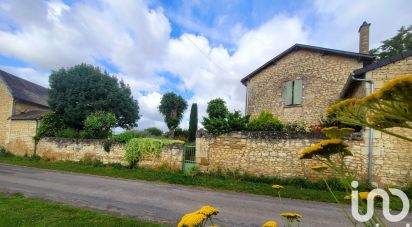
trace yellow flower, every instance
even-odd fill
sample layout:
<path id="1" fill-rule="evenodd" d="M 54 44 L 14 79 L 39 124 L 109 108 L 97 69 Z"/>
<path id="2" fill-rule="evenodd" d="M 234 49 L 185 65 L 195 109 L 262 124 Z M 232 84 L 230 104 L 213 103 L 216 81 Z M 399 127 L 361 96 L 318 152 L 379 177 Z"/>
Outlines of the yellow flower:
<path id="1" fill-rule="evenodd" d="M 193 212 L 191 213 L 185 214 L 181 219 L 179 223 L 178 222 L 178 227 L 182 227 L 187 226 L 187 222 L 186 222 L 188 218 L 192 216 L 193 215 L 197 214 L 197 212 Z"/>
<path id="2" fill-rule="evenodd" d="M 211 206 L 204 206 L 200 208 L 197 212 L 205 215 L 208 217 L 210 217 L 212 215 L 216 215 L 220 212 L 217 209 Z"/>
<path id="3" fill-rule="evenodd" d="M 350 128 L 339 128 L 335 126 L 331 127 L 330 127 L 322 129 L 322 131 L 327 137 L 332 138 L 341 138 L 349 135 L 350 133 L 354 132 L 354 129 Z"/>
<path id="4" fill-rule="evenodd" d="M 350 195 L 346 195 L 344 198 L 344 200 L 351 200 L 352 196 Z"/>
<path id="5" fill-rule="evenodd" d="M 261 226 L 263 227 L 277 227 L 277 222 L 273 221 L 268 221 Z"/>
<path id="6" fill-rule="evenodd" d="M 352 105 L 360 104 L 361 100 L 356 98 L 352 98 L 350 99 L 346 99 L 336 104 L 329 106 L 327 110 L 328 113 L 331 113 L 341 109 L 347 106 Z"/>
<path id="7" fill-rule="evenodd" d="M 281 213 L 280 215 L 288 219 L 289 220 L 296 220 L 298 221 L 304 217 L 297 213 L 285 212 L 287 213 Z"/>
<path id="8" fill-rule="evenodd" d="M 280 190 L 284 188 L 282 185 L 272 185 L 272 188 L 278 190 Z"/>
<path id="9" fill-rule="evenodd" d="M 186 218 L 183 224 L 183 226 L 187 226 L 192 227 L 200 225 L 205 219 L 207 219 L 206 215 L 198 213 L 190 215 Z"/>
<path id="10" fill-rule="evenodd" d="M 317 172 L 321 172 L 327 169 L 329 167 L 326 165 L 315 165 L 311 167 L 312 169 L 313 170 Z"/>
<path id="11" fill-rule="evenodd" d="M 347 149 L 348 145 L 341 139 L 335 139 L 337 138 L 333 139 L 324 140 L 310 147 L 306 148 L 300 153 L 299 158 L 302 159 L 310 159 L 314 156 L 315 156 L 330 157 L 328 156 L 338 153 L 342 153 L 344 157 L 345 156 L 352 155 L 352 153 Z"/>

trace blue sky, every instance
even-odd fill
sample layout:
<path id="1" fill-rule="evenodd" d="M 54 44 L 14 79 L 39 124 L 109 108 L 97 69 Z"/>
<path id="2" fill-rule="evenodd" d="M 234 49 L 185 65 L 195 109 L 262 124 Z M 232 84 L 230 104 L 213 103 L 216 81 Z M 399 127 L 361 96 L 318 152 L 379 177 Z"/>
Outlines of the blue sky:
<path id="1" fill-rule="evenodd" d="M 218 97 L 225 99 L 230 109 L 244 110 L 245 90 L 239 81 L 246 75 L 282 51 L 296 43 L 301 43 L 357 52 L 358 44 L 358 27 L 365 20 L 371 23 L 371 47 L 376 47 L 383 40 L 393 36 L 402 25 L 408 25 L 412 20 L 412 2 L 405 0 L 395 0 L 390 2 L 378 0 L 372 4 L 367 0 L 354 1 L 349 4 L 345 0 L 283 1 L 269 1 L 265 0 L 247 1 L 242 0 L 212 1 L 195 0 L 191 1 L 175 1 L 95 0 L 91 1 L 75 0 L 22 1 L 18 0 L 0 0 L 0 69 L 4 70 L 47 87 L 50 71 L 85 62 L 98 66 L 123 80 L 131 86 L 133 95 L 139 101 L 142 117 L 139 122 L 139 129 L 154 126 L 166 129 L 161 116 L 157 110 L 162 94 L 172 91 L 183 96 L 190 103 L 198 102 L 200 117 L 205 113 L 206 104 L 210 99 Z M 189 114 L 187 110 L 181 126 L 187 127 Z"/>

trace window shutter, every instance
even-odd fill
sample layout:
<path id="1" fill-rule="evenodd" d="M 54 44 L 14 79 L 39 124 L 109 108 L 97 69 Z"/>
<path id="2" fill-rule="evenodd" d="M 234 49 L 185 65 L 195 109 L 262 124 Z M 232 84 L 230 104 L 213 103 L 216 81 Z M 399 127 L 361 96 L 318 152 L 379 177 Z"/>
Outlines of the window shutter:
<path id="1" fill-rule="evenodd" d="M 293 103 L 292 96 L 293 88 L 292 90 L 293 82 L 294 81 L 286 81 L 285 83 L 284 81 L 283 93 L 283 97 L 284 105 L 292 105 Z"/>
<path id="2" fill-rule="evenodd" d="M 293 104 L 302 104 L 302 95 L 303 81 L 301 80 L 296 80 L 294 81 L 293 96 Z"/>

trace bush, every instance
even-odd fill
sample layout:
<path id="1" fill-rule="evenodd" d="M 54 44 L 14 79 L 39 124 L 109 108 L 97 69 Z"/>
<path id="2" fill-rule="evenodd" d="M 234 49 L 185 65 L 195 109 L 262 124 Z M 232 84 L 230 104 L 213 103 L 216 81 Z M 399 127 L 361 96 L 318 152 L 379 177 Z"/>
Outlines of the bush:
<path id="1" fill-rule="evenodd" d="M 114 114 L 109 112 L 98 111 L 89 115 L 86 119 L 84 123 L 85 127 L 84 130 L 85 134 L 85 138 L 101 139 L 108 138 L 111 134 L 111 130 L 116 124 L 116 118 Z"/>
<path id="2" fill-rule="evenodd" d="M 62 129 L 56 132 L 55 137 L 66 138 L 81 138 L 81 134 L 76 130 L 72 128 L 64 128 L 66 129 Z"/>
<path id="3" fill-rule="evenodd" d="M 54 112 L 47 112 L 43 117 L 40 122 L 40 124 L 36 134 L 34 138 L 37 143 L 41 138 L 46 137 L 55 137 L 57 133 L 61 130 L 65 128 L 65 125 L 63 119 L 58 115 Z"/>
<path id="4" fill-rule="evenodd" d="M 284 124 L 283 131 L 288 132 L 305 133 L 306 131 L 306 125 L 303 123 L 299 123 L 296 122 L 292 123 L 288 123 Z"/>
<path id="5" fill-rule="evenodd" d="M 210 133 L 214 134 L 215 135 L 219 135 L 230 132 L 230 128 L 228 122 L 226 118 L 204 118 L 202 124 L 203 124 L 205 129 Z"/>
<path id="6" fill-rule="evenodd" d="M 15 156 L 15 155 L 7 151 L 6 151 L 4 147 L 0 146 L 0 157 L 5 157 L 3 158 L 11 157 Z"/>
<path id="7" fill-rule="evenodd" d="M 227 115 L 227 120 L 230 131 L 241 131 L 246 130 L 247 126 L 248 122 L 249 124 L 249 121 L 250 115 L 242 116 L 240 111 L 236 111 L 232 113 L 230 111 Z"/>
<path id="8" fill-rule="evenodd" d="M 189 133 L 188 129 L 176 128 L 174 134 L 174 139 L 176 139 L 181 140 L 186 142 L 187 140 L 188 142 Z"/>
<path id="9" fill-rule="evenodd" d="M 208 102 L 207 111 L 209 119 L 210 118 L 226 118 L 228 111 L 226 104 L 224 100 L 220 98 L 216 98 L 218 99 L 214 99 Z"/>
<path id="10" fill-rule="evenodd" d="M 196 103 L 193 103 L 191 107 L 189 125 L 189 132 L 188 141 L 190 142 L 194 142 L 196 139 L 196 135 L 198 124 L 198 108 Z"/>
<path id="11" fill-rule="evenodd" d="M 152 136 L 159 137 L 161 137 L 163 134 L 162 130 L 159 129 L 155 127 L 149 127 L 151 128 L 146 128 L 144 131 Z"/>
<path id="12" fill-rule="evenodd" d="M 128 131 L 115 135 L 112 136 L 111 139 L 113 142 L 124 143 L 125 143 L 134 138 L 141 138 L 148 137 L 148 133 L 146 132 L 134 130 L 129 130 L 131 131 Z"/>
<path id="13" fill-rule="evenodd" d="M 274 117 L 273 114 L 267 111 L 262 111 L 258 116 L 254 118 L 248 123 L 247 128 L 250 131 L 280 131 L 283 129 L 283 125 L 278 118 Z"/>

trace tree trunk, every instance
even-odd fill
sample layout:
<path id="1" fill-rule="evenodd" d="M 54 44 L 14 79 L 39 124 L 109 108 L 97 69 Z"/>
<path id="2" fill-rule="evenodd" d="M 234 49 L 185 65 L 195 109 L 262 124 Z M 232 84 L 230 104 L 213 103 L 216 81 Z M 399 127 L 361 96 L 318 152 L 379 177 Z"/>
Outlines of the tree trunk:
<path id="1" fill-rule="evenodd" d="M 172 139 L 174 138 L 175 131 L 176 130 L 172 128 L 172 129 L 169 130 L 169 138 Z"/>

